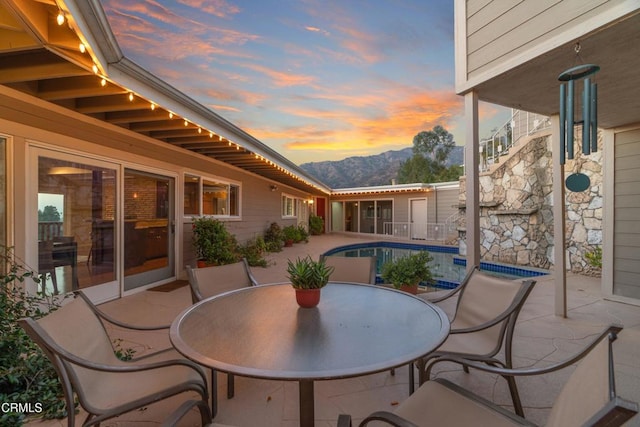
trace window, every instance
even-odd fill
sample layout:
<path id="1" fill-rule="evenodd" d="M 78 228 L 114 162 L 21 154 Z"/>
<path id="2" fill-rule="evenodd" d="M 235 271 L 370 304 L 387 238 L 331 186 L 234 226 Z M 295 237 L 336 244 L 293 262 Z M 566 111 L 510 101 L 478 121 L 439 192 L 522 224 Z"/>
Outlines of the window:
<path id="1" fill-rule="evenodd" d="M 204 178 L 186 174 L 184 184 L 184 212 L 185 216 L 192 215 L 208 215 L 230 217 L 236 217 L 240 215 L 240 185 L 230 183 L 215 179 Z"/>
<path id="2" fill-rule="evenodd" d="M 297 217 L 298 213 L 297 204 L 298 204 L 298 200 L 292 196 L 287 195 L 283 194 L 282 197 L 282 216 L 292 218 Z"/>

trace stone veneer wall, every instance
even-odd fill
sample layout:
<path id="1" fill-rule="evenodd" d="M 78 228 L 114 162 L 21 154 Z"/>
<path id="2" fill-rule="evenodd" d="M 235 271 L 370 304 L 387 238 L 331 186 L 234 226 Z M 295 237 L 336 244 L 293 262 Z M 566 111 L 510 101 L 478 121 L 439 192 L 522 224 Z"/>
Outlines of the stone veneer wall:
<path id="1" fill-rule="evenodd" d="M 553 217 L 551 135 L 543 135 L 533 139 L 524 145 L 512 148 L 512 154 L 502 157 L 500 166 L 480 176 L 480 224 L 481 256 L 482 260 L 553 269 Z M 602 244 L 602 188 L 602 157 L 601 150 L 602 138 L 599 134 L 600 151 L 584 157 L 577 153 L 575 160 L 568 160 L 565 166 L 565 177 L 579 171 L 589 176 L 592 185 L 585 192 L 576 193 L 566 190 L 566 232 L 568 269 L 577 273 L 598 274 L 586 261 L 585 254 Z M 462 177 L 460 188 L 460 204 L 464 205 L 466 198 L 466 180 Z M 459 241 L 461 254 L 467 254 L 463 231 Z M 576 147 L 580 147 L 580 141 L 576 141 Z"/>

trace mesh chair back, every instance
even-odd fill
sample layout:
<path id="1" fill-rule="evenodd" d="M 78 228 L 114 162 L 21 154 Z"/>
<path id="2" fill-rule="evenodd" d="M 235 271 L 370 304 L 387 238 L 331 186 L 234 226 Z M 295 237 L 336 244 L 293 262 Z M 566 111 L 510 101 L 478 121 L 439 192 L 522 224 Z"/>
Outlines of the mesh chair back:
<path id="1" fill-rule="evenodd" d="M 610 400 L 616 395 L 612 376 L 613 372 L 613 365 L 609 335 L 607 335 L 581 361 L 564 386 L 554 403 L 546 425 L 552 427 L 566 427 L 592 425 L 604 415 L 610 421 L 615 418 L 611 414 L 616 410 L 614 401 Z M 605 425 L 619 425 L 617 422 Z"/>
<path id="2" fill-rule="evenodd" d="M 117 365 L 125 364 L 115 356 L 111 342 L 101 321 L 88 304 L 82 297 L 76 295 L 74 299 L 55 311 L 36 321 L 25 319 L 21 320 L 23 327 L 35 342 L 44 350 L 63 380 L 67 379 L 73 384 L 73 388 L 81 400 L 81 404 L 90 406 L 94 403 L 92 398 L 103 384 L 102 377 L 107 375 L 100 371 L 87 369 L 67 361 L 63 361 L 58 355 L 68 353 L 80 359 L 100 364 Z"/>
<path id="3" fill-rule="evenodd" d="M 375 270 L 376 264 L 376 257 L 350 257 L 328 256 L 323 258 L 327 266 L 335 267 L 330 277 L 330 281 L 339 282 L 359 283 L 368 284 L 375 284 L 376 278 L 376 274 Z"/>
<path id="4" fill-rule="evenodd" d="M 451 329 L 462 329 L 477 326 L 494 319 L 512 307 L 513 303 L 523 297 L 523 284 L 515 281 L 490 275 L 479 271 L 475 271 L 460 295 L 454 319 L 451 325 Z M 475 347 L 478 354 L 492 355 L 499 351 L 507 327 L 510 321 L 515 322 L 519 309 L 510 316 L 493 326 L 471 334 L 464 334 L 460 339 L 475 341 Z"/>
<path id="5" fill-rule="evenodd" d="M 194 302 L 229 291 L 253 285 L 245 262 L 241 261 L 236 263 L 220 266 L 216 266 L 200 268 L 187 268 L 190 284 L 194 298 Z M 198 294 L 201 296 L 196 298 Z"/>

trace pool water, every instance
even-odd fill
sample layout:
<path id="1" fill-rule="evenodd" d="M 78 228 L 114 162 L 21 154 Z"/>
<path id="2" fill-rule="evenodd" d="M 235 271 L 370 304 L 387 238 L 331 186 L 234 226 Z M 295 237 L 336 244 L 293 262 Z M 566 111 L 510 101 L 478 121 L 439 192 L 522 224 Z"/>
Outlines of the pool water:
<path id="1" fill-rule="evenodd" d="M 325 253 L 326 256 L 363 257 L 376 256 L 376 263 L 377 283 L 383 283 L 380 274 L 382 265 L 388 261 L 419 251 L 428 250 L 433 259 L 429 264 L 432 274 L 437 283 L 430 285 L 422 282 L 421 286 L 432 287 L 439 289 L 451 289 L 456 287 L 464 278 L 466 271 L 466 259 L 459 256 L 457 248 L 448 246 L 424 245 L 396 242 L 373 242 L 373 243 L 350 245 L 335 248 Z M 482 262 L 481 269 L 485 272 L 503 277 L 515 279 L 549 274 L 547 271 L 531 268 L 510 266 L 505 264 Z"/>

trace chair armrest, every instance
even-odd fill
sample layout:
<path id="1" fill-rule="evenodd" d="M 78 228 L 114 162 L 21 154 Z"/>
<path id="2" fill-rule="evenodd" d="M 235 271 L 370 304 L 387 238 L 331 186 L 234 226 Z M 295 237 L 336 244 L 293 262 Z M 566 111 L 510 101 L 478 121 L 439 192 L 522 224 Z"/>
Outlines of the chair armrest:
<path id="1" fill-rule="evenodd" d="M 544 367 L 532 368 L 521 368 L 511 369 L 492 366 L 479 362 L 470 360 L 457 356 L 443 356 L 435 360 L 431 366 L 433 366 L 437 363 L 448 361 L 489 373 L 497 374 L 503 376 L 527 376 L 545 374 L 559 370 L 576 363 L 587 355 L 605 336 L 610 335 L 613 342 L 616 338 L 618 333 L 622 330 L 622 326 L 618 325 L 611 325 L 587 346 L 567 360 Z"/>
<path id="2" fill-rule="evenodd" d="M 135 325 L 124 322 L 117 319 L 105 313 L 93 304 L 88 298 L 82 291 L 74 291 L 74 294 L 83 298 L 98 317 L 112 324 L 125 329 L 145 331 L 169 329 L 171 325 L 157 325 L 149 326 Z"/>
<path id="3" fill-rule="evenodd" d="M 474 272 L 478 269 L 476 265 L 473 268 L 469 270 L 463 279 L 458 286 L 450 291 L 439 297 L 433 298 L 428 298 L 427 300 L 432 303 L 437 303 L 443 301 L 452 297 L 461 291 L 466 285 L 469 281 Z"/>
<path id="4" fill-rule="evenodd" d="M 360 425 L 360 427 L 365 426 L 372 421 L 380 421 L 395 427 L 419 427 L 419 426 L 391 412 L 385 411 L 378 411 L 373 413 L 364 419 Z"/>
<path id="5" fill-rule="evenodd" d="M 259 284 L 257 280 L 253 275 L 249 264 L 246 258 L 243 257 L 242 260 L 244 264 L 246 272 L 251 284 L 251 286 L 258 286 Z"/>

